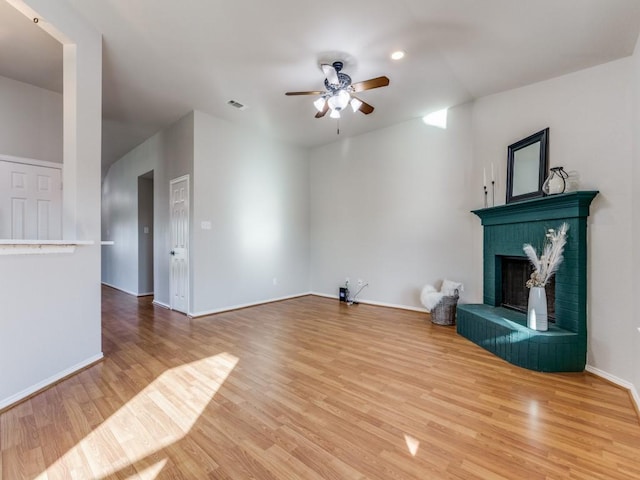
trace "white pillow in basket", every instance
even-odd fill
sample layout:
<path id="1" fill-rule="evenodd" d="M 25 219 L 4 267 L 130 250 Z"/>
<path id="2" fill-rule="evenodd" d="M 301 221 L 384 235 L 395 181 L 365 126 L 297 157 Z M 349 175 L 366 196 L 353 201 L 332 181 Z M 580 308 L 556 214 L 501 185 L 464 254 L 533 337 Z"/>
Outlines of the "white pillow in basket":
<path id="1" fill-rule="evenodd" d="M 430 285 L 426 285 L 421 292 L 421 301 L 428 313 L 433 309 L 442 300 L 443 294 L 437 291 L 434 287 Z"/>
<path id="2" fill-rule="evenodd" d="M 463 292 L 463 284 L 459 282 L 456 282 L 445 279 L 442 284 L 440 291 L 446 296 L 455 296 L 455 290 L 458 290 L 458 292 Z"/>

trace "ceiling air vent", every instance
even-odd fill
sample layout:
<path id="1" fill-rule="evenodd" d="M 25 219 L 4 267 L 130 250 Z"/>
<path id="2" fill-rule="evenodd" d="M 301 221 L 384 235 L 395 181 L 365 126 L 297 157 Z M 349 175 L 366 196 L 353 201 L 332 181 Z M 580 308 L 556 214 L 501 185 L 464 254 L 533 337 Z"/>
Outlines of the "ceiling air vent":
<path id="1" fill-rule="evenodd" d="M 240 110 L 246 110 L 247 108 L 248 107 L 234 100 L 230 100 L 226 103 L 229 105 Z"/>

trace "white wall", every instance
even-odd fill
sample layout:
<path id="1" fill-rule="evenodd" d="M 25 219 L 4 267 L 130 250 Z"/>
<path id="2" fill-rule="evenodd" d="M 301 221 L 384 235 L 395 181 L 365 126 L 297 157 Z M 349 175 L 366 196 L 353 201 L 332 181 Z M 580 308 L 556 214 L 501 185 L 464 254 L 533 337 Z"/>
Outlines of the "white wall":
<path id="1" fill-rule="evenodd" d="M 640 239 L 640 121 L 640 38 L 639 38 L 632 58 L 633 66 L 632 86 L 633 90 L 633 121 L 632 125 L 633 151 L 632 174 L 633 189 L 632 222 L 633 227 L 632 231 L 633 245 L 632 269 L 635 274 L 633 280 L 633 295 L 634 299 L 640 298 L 640 282 L 636 281 L 638 272 L 640 272 L 640 249 L 637 244 Z M 632 328 L 636 330 L 630 334 L 632 341 L 631 347 L 636 357 L 631 359 L 631 363 L 634 375 L 630 379 L 634 386 L 635 400 L 640 410 L 640 311 L 636 308 L 632 308 Z"/>
<path id="2" fill-rule="evenodd" d="M 419 297 L 422 287 L 427 284 L 439 284 L 445 277 L 466 284 L 462 299 L 478 297 L 482 290 L 474 271 L 473 231 L 476 219 L 468 211 L 482 206 L 481 185 L 477 184 L 478 172 L 472 161 L 471 140 L 471 110 L 469 104 L 449 110 L 447 130 L 425 125 L 421 120 L 415 120 L 311 150 L 311 290 L 320 294 L 337 295 L 339 286 L 349 277 L 353 291 L 359 277 L 370 284 L 360 295 L 360 299 L 381 303 L 421 308 Z"/>
<path id="3" fill-rule="evenodd" d="M 21 9 L 30 7 L 50 25 L 65 37 L 65 64 L 64 137 L 65 190 L 70 194 L 65 199 L 64 209 L 73 212 L 74 223 L 68 225 L 66 239 L 93 240 L 97 244 L 79 247 L 74 254 L 0 256 L 0 303 L 2 310 L 0 317 L 0 409 L 101 357 L 100 284 L 100 183 L 102 43 L 100 35 L 89 27 L 64 0 L 27 0 Z M 18 155 L 35 156 L 39 154 L 22 152 Z M 52 148 L 59 148 L 57 141 Z"/>
<path id="4" fill-rule="evenodd" d="M 192 173 L 193 165 L 193 113 L 189 113 L 169 127 L 151 137 L 113 164 L 108 171 L 102 186 L 103 201 L 102 210 L 102 227 L 103 239 L 114 241 L 115 245 L 103 247 L 102 263 L 103 267 L 102 282 L 132 294 L 146 293 L 138 290 L 138 176 L 154 170 L 154 301 L 165 305 L 169 305 L 169 254 L 170 248 L 169 225 L 170 211 L 169 204 L 169 183 L 171 179 Z"/>
<path id="5" fill-rule="evenodd" d="M 193 222 L 191 251 L 192 265 L 192 287 L 191 310 L 196 315 L 222 309 L 305 293 L 309 291 L 309 170 L 306 150 L 260 137 L 259 133 L 245 130 L 196 110 L 192 216 Z M 201 229 L 201 221 L 211 222 L 211 230 Z"/>
<path id="6" fill-rule="evenodd" d="M 137 218 L 138 208 L 138 176 L 158 168 L 159 158 L 159 137 L 155 136 L 141 144 L 118 161 L 112 164 L 102 184 L 102 238 L 115 244 L 102 247 L 102 282 L 135 295 L 139 294 L 138 287 L 138 222 Z M 154 205 L 158 199 L 154 197 Z"/>
<path id="7" fill-rule="evenodd" d="M 61 94 L 0 76 L 0 154 L 22 157 L 33 159 L 62 163 L 63 153 L 63 98 Z"/>
<path id="8" fill-rule="evenodd" d="M 637 338 L 634 302 L 637 272 L 630 261 L 635 254 L 631 233 L 633 222 L 632 200 L 634 189 L 632 178 L 632 60 L 628 58 L 543 82 L 480 99 L 475 102 L 473 113 L 475 162 L 481 167 L 493 162 L 500 167 L 499 199 L 505 199 L 506 151 L 508 145 L 546 127 L 550 127 L 550 166 L 564 166 L 566 170 L 577 170 L 581 176 L 580 189 L 601 191 L 592 204 L 588 227 L 589 254 L 588 259 L 588 365 L 627 381 L 632 381 L 637 374 Z M 476 241 L 481 242 L 481 233 L 477 232 Z"/>

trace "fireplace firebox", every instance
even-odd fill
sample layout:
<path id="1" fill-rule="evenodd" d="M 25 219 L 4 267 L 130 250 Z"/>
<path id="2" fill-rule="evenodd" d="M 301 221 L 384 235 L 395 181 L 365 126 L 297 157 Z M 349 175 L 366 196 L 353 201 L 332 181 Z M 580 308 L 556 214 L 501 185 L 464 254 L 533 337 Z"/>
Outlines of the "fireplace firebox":
<path id="1" fill-rule="evenodd" d="M 497 287 L 499 294 L 499 304 L 503 307 L 523 313 L 527 313 L 528 298 L 529 290 L 526 286 L 526 283 L 533 271 L 533 267 L 526 257 L 512 256 L 501 256 L 497 259 L 501 267 L 501 275 L 495 277 L 500 283 Z M 552 277 L 545 287 L 547 302 L 548 320 L 555 323 L 555 277 Z"/>

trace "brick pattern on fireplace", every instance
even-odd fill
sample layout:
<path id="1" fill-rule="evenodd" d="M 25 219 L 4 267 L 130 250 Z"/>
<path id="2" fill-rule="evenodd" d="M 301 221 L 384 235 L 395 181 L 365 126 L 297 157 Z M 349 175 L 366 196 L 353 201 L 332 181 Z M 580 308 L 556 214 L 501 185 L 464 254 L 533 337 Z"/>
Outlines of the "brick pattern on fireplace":
<path id="1" fill-rule="evenodd" d="M 584 191 L 551 196 L 474 211 L 481 219 L 484 228 L 483 265 L 483 305 L 459 305 L 458 310 L 458 333 L 516 365 L 540 371 L 583 371 L 586 361 L 587 335 L 587 219 L 591 202 L 598 191 Z M 550 228 L 557 228 L 563 222 L 570 224 L 564 255 L 564 261 L 558 270 L 555 283 L 555 312 L 556 322 L 547 332 L 537 332 L 526 327 L 526 314 L 508 310 L 500 306 L 502 301 L 502 259 L 506 256 L 522 256 L 523 243 L 530 243 L 540 251 L 543 245 L 546 231 Z"/>

